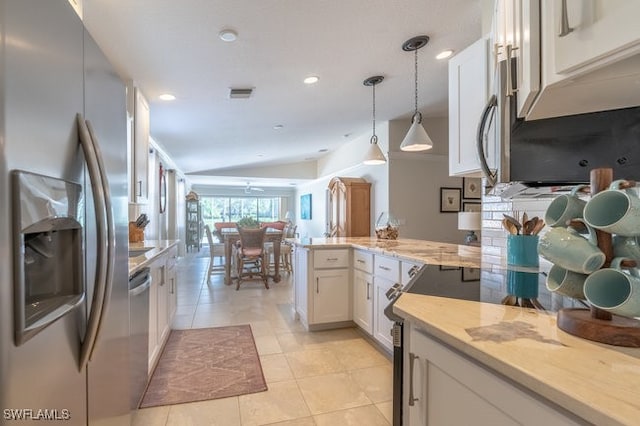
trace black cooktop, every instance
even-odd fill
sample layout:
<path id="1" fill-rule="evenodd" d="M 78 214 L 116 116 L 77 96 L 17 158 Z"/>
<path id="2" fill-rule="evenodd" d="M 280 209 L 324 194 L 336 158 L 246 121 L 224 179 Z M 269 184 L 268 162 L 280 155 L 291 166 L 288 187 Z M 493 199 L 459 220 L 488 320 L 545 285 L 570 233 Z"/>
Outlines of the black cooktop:
<path id="1" fill-rule="evenodd" d="M 495 267 L 488 269 L 455 267 L 439 265 L 425 265 L 418 272 L 403 288 L 403 292 L 452 298 L 541 309 L 551 312 L 556 312 L 560 309 L 572 307 L 585 307 L 580 301 L 548 291 L 545 284 L 546 272 L 533 268 L 506 267 L 506 269 Z"/>

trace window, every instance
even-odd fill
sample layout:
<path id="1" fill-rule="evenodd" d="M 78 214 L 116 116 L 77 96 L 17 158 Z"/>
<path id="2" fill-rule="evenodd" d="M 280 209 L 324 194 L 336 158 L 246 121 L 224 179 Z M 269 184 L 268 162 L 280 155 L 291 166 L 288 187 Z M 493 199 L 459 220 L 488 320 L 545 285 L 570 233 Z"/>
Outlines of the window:
<path id="1" fill-rule="evenodd" d="M 202 214 L 202 219 L 205 224 L 209 225 L 212 230 L 214 222 L 235 222 L 244 217 L 249 216 L 254 218 L 260 222 L 272 222 L 280 219 L 280 213 L 281 197 L 231 197 L 201 196 Z"/>

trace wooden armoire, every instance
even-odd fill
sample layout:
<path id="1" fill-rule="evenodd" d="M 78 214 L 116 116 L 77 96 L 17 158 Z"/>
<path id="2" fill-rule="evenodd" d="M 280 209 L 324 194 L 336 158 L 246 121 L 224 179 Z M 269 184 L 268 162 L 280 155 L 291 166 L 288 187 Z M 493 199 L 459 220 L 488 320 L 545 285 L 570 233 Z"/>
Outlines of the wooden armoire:
<path id="1" fill-rule="evenodd" d="M 330 194 L 329 199 L 329 235 L 332 237 L 362 237 L 371 235 L 370 226 L 370 197 L 371 183 L 362 178 L 340 177 L 333 177 L 329 184 L 329 190 Z"/>

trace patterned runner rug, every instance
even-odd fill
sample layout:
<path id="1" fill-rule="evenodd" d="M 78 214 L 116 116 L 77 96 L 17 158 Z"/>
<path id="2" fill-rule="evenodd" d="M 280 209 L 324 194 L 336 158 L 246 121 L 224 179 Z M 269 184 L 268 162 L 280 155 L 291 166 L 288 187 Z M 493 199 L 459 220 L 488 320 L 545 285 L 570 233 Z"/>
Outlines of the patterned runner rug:
<path id="1" fill-rule="evenodd" d="M 249 325 L 232 326 L 200 329 L 172 330 L 149 384 L 140 406 L 140 408 L 191 402 L 221 398 L 265 391 L 267 388 L 251 329 Z"/>

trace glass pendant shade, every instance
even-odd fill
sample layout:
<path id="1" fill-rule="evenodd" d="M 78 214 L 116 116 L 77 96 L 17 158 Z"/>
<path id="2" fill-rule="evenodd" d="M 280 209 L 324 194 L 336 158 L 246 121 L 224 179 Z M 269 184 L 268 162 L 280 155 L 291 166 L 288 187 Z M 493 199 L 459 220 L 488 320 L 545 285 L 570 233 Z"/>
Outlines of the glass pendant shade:
<path id="1" fill-rule="evenodd" d="M 401 151 L 415 152 L 427 150 L 433 148 L 433 142 L 422 125 L 421 120 L 415 116 L 412 120 L 412 124 L 407 133 L 400 146 Z"/>
<path id="2" fill-rule="evenodd" d="M 363 164 L 368 165 L 380 165 L 386 163 L 386 159 L 380 147 L 377 142 L 377 137 L 373 136 L 368 150 L 367 151 Z"/>

